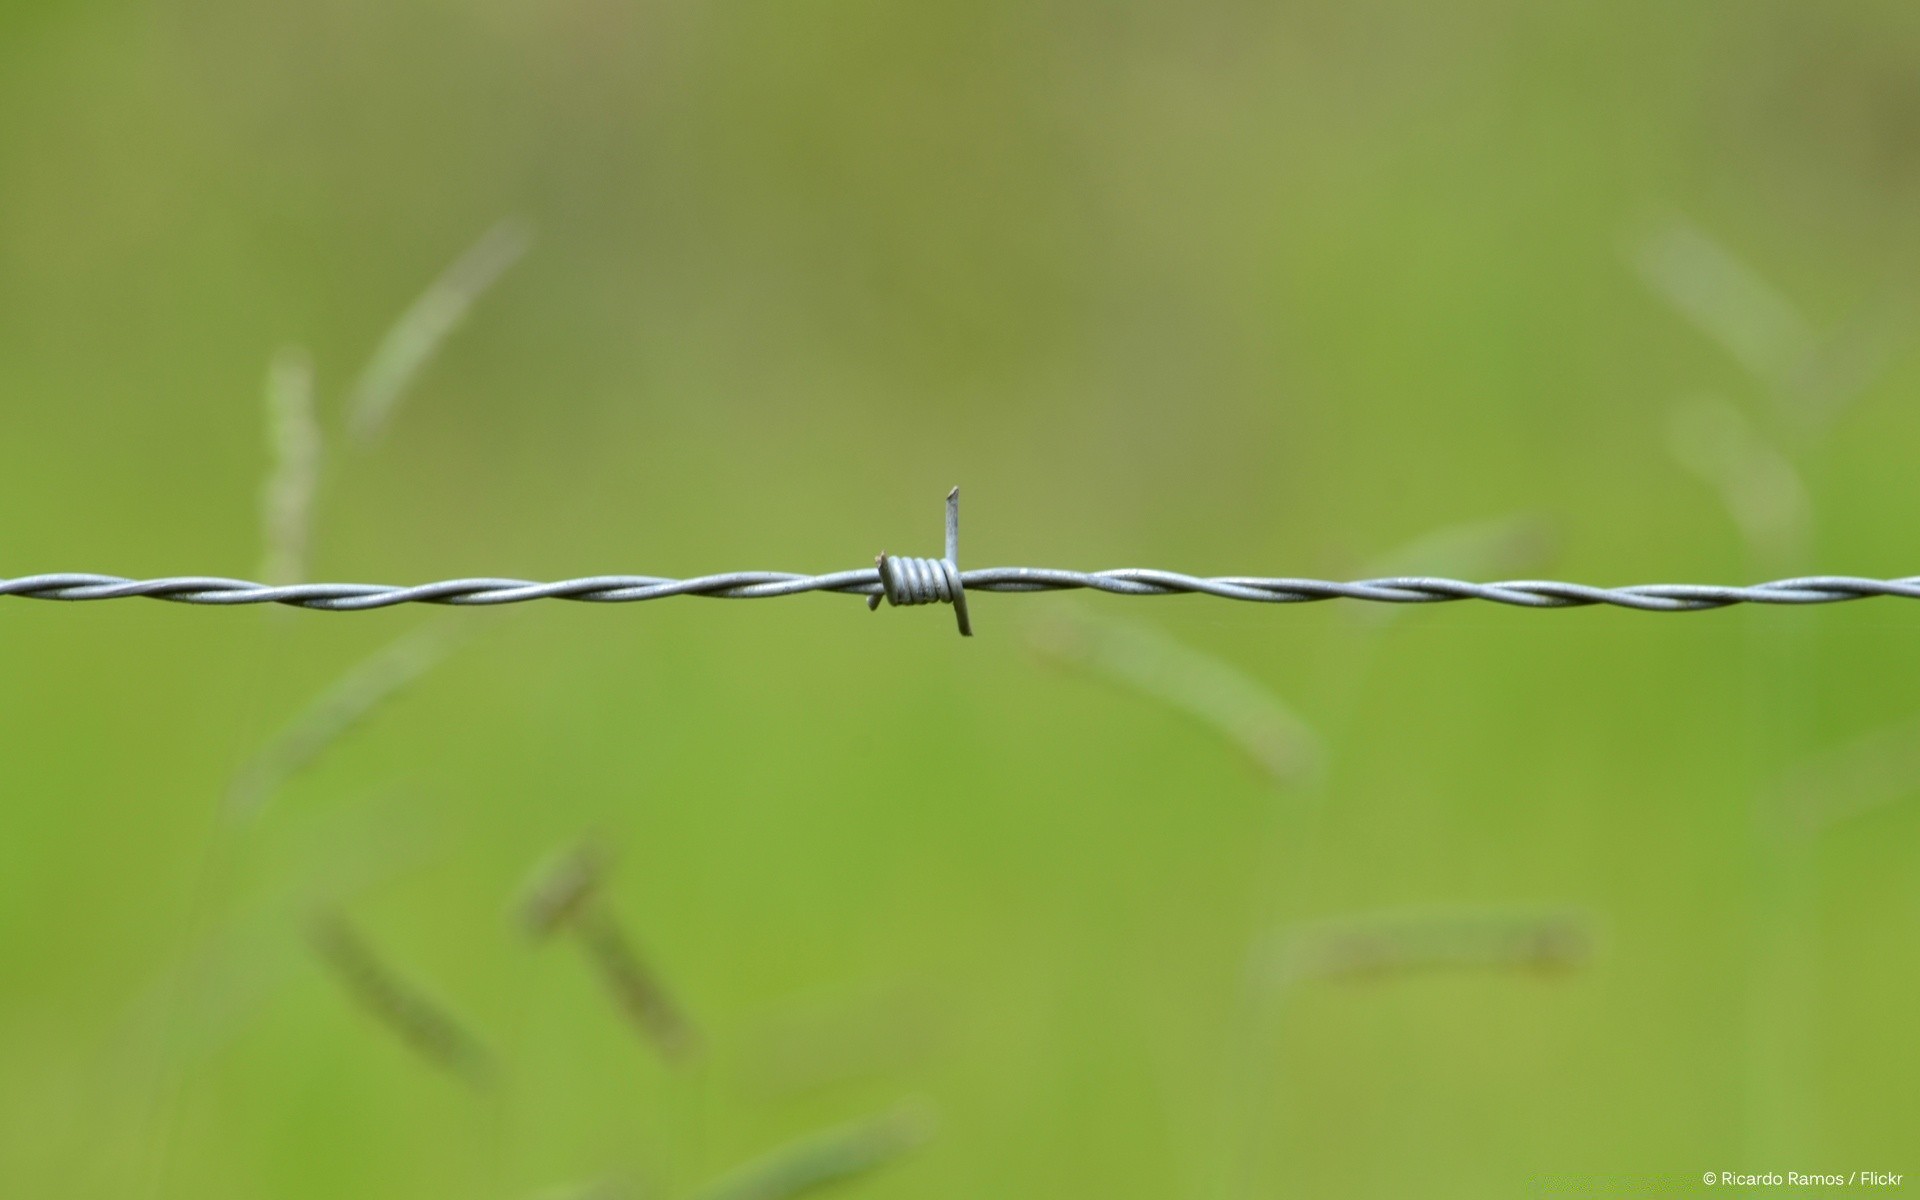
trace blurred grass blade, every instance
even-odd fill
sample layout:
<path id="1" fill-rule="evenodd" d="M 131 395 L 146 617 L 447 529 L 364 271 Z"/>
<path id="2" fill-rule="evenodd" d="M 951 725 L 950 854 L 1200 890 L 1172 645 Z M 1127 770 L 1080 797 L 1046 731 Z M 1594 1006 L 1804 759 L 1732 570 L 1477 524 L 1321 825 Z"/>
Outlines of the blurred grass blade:
<path id="1" fill-rule="evenodd" d="M 401 316 L 387 333 L 354 388 L 348 403 L 351 433 L 364 445 L 373 442 L 385 429 L 406 389 L 464 320 L 473 305 L 531 246 L 531 228 L 520 219 L 508 219 L 494 226 L 456 260 Z"/>
<path id="2" fill-rule="evenodd" d="M 1668 446 L 1675 460 L 1715 490 L 1757 563 L 1765 570 L 1795 571 L 1808 555 L 1812 533 L 1812 503 L 1807 489 L 1794 463 L 1760 436 L 1739 410 L 1725 401 L 1702 399 L 1682 405 L 1672 413 L 1668 425 Z"/>
<path id="3" fill-rule="evenodd" d="M 1641 239 L 1633 249 L 1633 260 L 1646 283 L 1683 316 L 1712 339 L 1778 397 L 1792 392 L 1817 356 L 1818 340 L 1808 321 L 1786 297 L 1728 249 L 1691 223 L 1675 219 Z"/>
<path id="4" fill-rule="evenodd" d="M 592 840 L 583 840 L 540 863 L 515 907 L 521 923 L 535 940 L 547 938 L 569 925 L 596 897 L 610 866 L 610 856 Z"/>
<path id="5" fill-rule="evenodd" d="M 600 891 L 610 867 L 610 856 L 597 844 L 585 840 L 541 865 L 517 906 L 521 921 L 531 936 L 540 941 L 566 931 L 574 934 L 601 976 L 602 983 L 632 1024 L 670 1063 L 685 1063 L 698 1054 L 701 1044 L 696 1030 L 663 981 L 643 957 L 617 917 L 602 903 Z"/>
<path id="6" fill-rule="evenodd" d="M 1322 750 L 1315 732 L 1267 688 L 1226 663 L 1180 643 L 1148 625 L 1092 617 L 1070 610 L 1029 627 L 1029 645 L 1042 657 L 1118 683 L 1193 716 L 1221 734 L 1278 784 L 1295 784 L 1316 776 L 1322 763 Z"/>
<path id="7" fill-rule="evenodd" d="M 1806 762 L 1789 773 L 1776 790 L 1777 809 L 1808 833 L 1816 834 L 1882 810 L 1920 792 L 1920 719 L 1909 718 L 1869 733 L 1831 753 Z"/>
<path id="8" fill-rule="evenodd" d="M 814 1194 L 841 1183 L 850 1182 L 892 1162 L 923 1143 L 932 1133 L 932 1116 L 918 1107 L 909 1107 L 881 1117 L 818 1134 L 746 1166 L 699 1193 L 700 1200 L 782 1200 Z"/>
<path id="9" fill-rule="evenodd" d="M 309 938 L 316 952 L 358 1004 L 424 1058 L 473 1084 L 484 1083 L 491 1074 L 490 1057 L 477 1039 L 446 1011 L 398 976 L 341 916 L 328 912 L 316 917 L 309 926 Z"/>
<path id="10" fill-rule="evenodd" d="M 403 635 L 354 667 L 317 698 L 237 774 L 227 794 L 227 812 L 236 818 L 256 815 L 277 790 L 386 702 L 444 660 L 455 641 L 441 626 L 429 626 Z"/>
<path id="11" fill-rule="evenodd" d="M 262 496 L 263 578 L 274 585 L 302 582 L 306 576 L 313 503 L 318 483 L 323 440 L 314 410 L 314 372 L 309 354 L 299 347 L 287 347 L 277 352 L 270 364 L 265 393 L 267 431 L 270 465 Z"/>
<path id="12" fill-rule="evenodd" d="M 382 791 L 351 806 L 312 817 L 293 839 L 295 866 L 272 872 L 265 887 L 239 899 L 233 911 L 182 948 L 175 959 L 160 970 L 133 1009 L 128 1025 L 152 1045 L 145 1053 L 165 1057 L 183 1068 L 202 1062 L 237 1039 L 265 1008 L 267 998 L 287 980 L 297 959 L 287 944 L 286 929 L 298 925 L 301 915 L 365 891 L 417 863 L 443 832 L 421 811 L 393 808 Z M 172 997 L 185 997 L 185 1002 L 168 1007 Z"/>
<path id="13" fill-rule="evenodd" d="M 651 969 L 616 918 L 602 907 L 590 905 L 575 919 L 581 939 L 608 989 L 637 1029 L 648 1038 L 669 1062 L 684 1063 L 699 1053 L 700 1045 L 696 1031 L 657 973 Z"/>
<path id="14" fill-rule="evenodd" d="M 1407 977 L 1450 971 L 1510 971 L 1550 973 L 1578 967 L 1590 957 L 1593 938 L 1588 917 L 1572 912 L 1534 913 L 1495 909 L 1482 911 L 1423 911 L 1371 914 L 1305 925 L 1287 934 L 1266 975 L 1277 987 L 1311 980 L 1360 981 Z"/>

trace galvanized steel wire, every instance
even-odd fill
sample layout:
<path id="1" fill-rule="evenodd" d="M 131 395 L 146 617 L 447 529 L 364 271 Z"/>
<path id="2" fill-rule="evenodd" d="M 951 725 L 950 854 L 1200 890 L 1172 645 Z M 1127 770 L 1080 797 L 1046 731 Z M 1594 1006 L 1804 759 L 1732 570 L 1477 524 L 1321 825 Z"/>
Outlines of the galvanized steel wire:
<path id="1" fill-rule="evenodd" d="M 995 567 L 960 570 L 957 565 L 957 488 L 948 498 L 948 555 L 941 560 L 881 556 L 875 566 L 821 574 L 768 571 L 737 571 L 680 579 L 640 575 L 599 575 L 548 582 L 489 577 L 461 578 L 408 586 L 361 583 L 312 583 L 273 585 L 223 577 L 193 576 L 140 579 L 101 574 L 59 573 L 0 579 L 0 595 L 61 602 L 140 598 L 213 606 L 270 604 L 337 612 L 366 611 L 413 603 L 487 607 L 549 599 L 593 603 L 634 603 L 684 595 L 726 599 L 763 599 L 819 592 L 867 596 L 870 605 L 954 604 L 963 634 L 970 632 L 965 611 L 965 592 L 1026 593 L 1084 589 L 1125 596 L 1202 595 L 1239 601 L 1288 604 L 1343 599 L 1392 604 L 1427 604 L 1469 600 L 1540 609 L 1609 606 L 1647 612 L 1693 612 L 1742 604 L 1797 605 L 1837 603 L 1886 596 L 1920 600 L 1920 576 L 1886 579 L 1836 575 L 1798 577 L 1745 586 L 1669 583 L 1606 587 L 1558 581 L 1520 580 L 1480 583 L 1422 575 L 1343 582 L 1290 577 L 1200 576 L 1142 567 L 1091 571 L 1035 567 Z"/>
<path id="2" fill-rule="evenodd" d="M 1085 589 L 1130 596 L 1194 594 L 1265 603 L 1300 603 L 1342 598 L 1402 605 L 1473 599 L 1530 608 L 1564 608 L 1606 605 L 1651 612 L 1701 611 L 1746 603 L 1789 605 L 1834 603 L 1885 596 L 1920 599 L 1920 576 L 1886 580 L 1849 576 L 1809 576 L 1744 586 L 1669 583 L 1606 587 L 1558 581 L 1525 580 L 1478 583 L 1437 577 L 1409 576 L 1342 582 L 1302 578 L 1235 576 L 1203 577 L 1156 569 L 1126 568 L 1096 571 L 1027 567 L 995 567 L 958 571 L 959 585 L 969 592 L 1022 593 Z M 0 580 L 0 595 L 42 600 L 83 601 L 140 597 L 200 605 L 276 604 L 327 611 L 364 611 L 410 603 L 485 606 L 551 599 L 599 603 L 630 603 L 684 595 L 726 599 L 763 599 L 819 591 L 890 599 L 876 566 L 816 575 L 770 571 L 739 571 L 681 579 L 632 575 L 602 575 L 547 582 L 485 577 L 455 579 L 410 586 L 357 583 L 315 583 L 278 586 L 221 577 L 187 576 L 139 580 L 102 574 L 54 573 Z"/>

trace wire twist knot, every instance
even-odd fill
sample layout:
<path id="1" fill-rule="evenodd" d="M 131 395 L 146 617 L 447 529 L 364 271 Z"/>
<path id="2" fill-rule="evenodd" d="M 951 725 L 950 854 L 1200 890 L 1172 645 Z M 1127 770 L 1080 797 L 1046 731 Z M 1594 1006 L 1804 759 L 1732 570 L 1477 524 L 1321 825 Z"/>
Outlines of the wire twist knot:
<path id="1" fill-rule="evenodd" d="M 958 627 L 962 636 L 972 636 L 963 580 L 957 564 L 958 516 L 958 486 L 947 497 L 945 557 L 940 559 L 889 555 L 883 551 L 876 559 L 876 569 L 881 592 L 867 597 L 870 610 L 876 609 L 883 597 L 892 606 L 908 606 L 947 602 L 955 607 Z"/>
<path id="2" fill-rule="evenodd" d="M 895 606 L 953 602 L 964 591 L 955 565 L 942 559 L 882 555 L 877 560 L 883 593 L 888 603 Z"/>

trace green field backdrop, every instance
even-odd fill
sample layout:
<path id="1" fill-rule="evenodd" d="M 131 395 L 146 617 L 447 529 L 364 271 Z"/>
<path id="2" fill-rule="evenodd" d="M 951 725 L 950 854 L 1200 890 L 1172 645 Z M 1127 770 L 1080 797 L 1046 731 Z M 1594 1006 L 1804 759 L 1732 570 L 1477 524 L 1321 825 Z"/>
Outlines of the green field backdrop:
<path id="1" fill-rule="evenodd" d="M 855 597 L 335 613 L 0 600 L 0 1196 L 114 1198 L 783 1197 L 812 1182 L 863 1198 L 1692 1196 L 1706 1171 L 1920 1172 L 1920 607 L 1898 601 L 1674 616 L 1493 607 L 1266 606 L 1086 595 L 974 596 L 971 642 L 944 610 L 866 609 Z M 1909 3 L 732 3 L 610 0 L 35 2 L 0 13 L 0 577 L 55 571 L 255 577 L 282 546 L 262 534 L 271 362 L 283 402 L 308 361 L 322 436 L 305 577 L 370 581 L 857 568 L 879 551 L 938 554 L 941 497 L 964 485 L 963 563 L 1355 578 L 1382 572 L 1625 583 L 1920 573 L 1914 487 L 1920 352 L 1920 9 Z M 594 904 L 694 1031 L 676 1057 L 628 1017 L 581 936 L 530 939 L 515 908 L 541 863 L 587 840 L 611 861 Z M 351 435 L 369 362 L 418 334 L 380 429 Z M 363 700 L 367 711 L 295 769 L 271 770 L 287 742 Z M 476 1048 L 454 1063 L 407 1041 L 408 1020 L 456 1023 Z M 314 929 L 349 930 L 384 975 L 355 977 Z M 422 294 L 466 311 L 419 335 Z"/>

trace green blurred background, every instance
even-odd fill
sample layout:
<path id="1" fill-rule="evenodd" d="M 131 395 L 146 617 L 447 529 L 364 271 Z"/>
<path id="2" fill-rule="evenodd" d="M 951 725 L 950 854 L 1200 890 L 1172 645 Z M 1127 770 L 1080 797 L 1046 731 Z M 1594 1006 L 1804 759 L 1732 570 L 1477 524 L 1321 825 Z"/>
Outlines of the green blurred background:
<path id="1" fill-rule="evenodd" d="M 1706 1170 L 1919 1171 L 1919 807 L 1920 617 L 1899 602 L 1669 616 L 1454 605 L 1395 612 L 1083 596 L 976 597 L 970 643 L 942 610 L 866 610 L 854 598 L 334 613 L 0 603 L 0 1192 L 13 1197 L 684 1196 L 797 1138 L 906 1105 L 934 1128 L 925 1145 L 843 1186 L 861 1197 L 1690 1195 Z M 327 442 L 310 575 L 361 580 L 858 567 L 878 550 L 937 554 L 945 489 L 965 485 L 962 563 L 1349 577 L 1380 569 L 1629 582 L 1911 572 L 1920 201 L 1920 10 L 1909 3 L 728 4 L 591 0 L 262 5 L 24 3 L 0 17 L 0 573 L 252 574 L 260 568 L 266 365 L 283 345 L 310 351 Z M 625 1022 L 579 952 L 523 937 L 510 909 L 539 860 L 591 834 L 618 857 L 605 898 L 700 1031 L 704 1053 L 675 1068 Z M 1431 962 L 1276 984 L 1273 957 L 1326 922 L 1493 920 L 1566 913 L 1586 950 L 1567 963 Z M 374 444 L 344 437 L 348 393 L 398 315 L 487 229 L 512 216 L 533 239 L 419 373 Z M 232 778 L 353 664 L 427 625 L 459 645 L 236 823 L 222 805 Z M 488 1045 L 496 1077 L 472 1088 L 412 1051 L 330 974 L 302 931 L 314 910 L 342 912 L 391 967 Z M 1325 766 L 1264 770 L 1154 685 L 1138 654 L 1247 699 Z"/>

